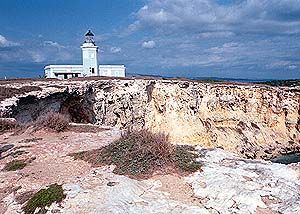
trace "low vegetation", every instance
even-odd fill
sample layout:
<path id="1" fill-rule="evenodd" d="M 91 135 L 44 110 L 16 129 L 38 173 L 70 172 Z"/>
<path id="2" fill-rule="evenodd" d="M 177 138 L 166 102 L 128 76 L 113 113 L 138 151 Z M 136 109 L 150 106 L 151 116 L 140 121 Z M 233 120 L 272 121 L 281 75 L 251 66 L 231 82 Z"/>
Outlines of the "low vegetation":
<path id="1" fill-rule="evenodd" d="M 69 120 L 65 115 L 58 113 L 52 112 L 50 112 L 46 114 L 39 117 L 36 121 L 32 123 L 32 126 L 36 129 L 41 129 L 43 128 L 50 129 L 57 132 L 61 132 L 67 130 L 69 126 Z"/>
<path id="2" fill-rule="evenodd" d="M 40 211 L 38 213 L 47 213 L 46 206 L 50 206 L 53 202 L 60 203 L 67 196 L 64 194 L 62 186 L 57 184 L 51 184 L 47 189 L 43 189 L 34 194 L 32 198 L 30 199 L 29 200 L 23 208 L 24 213 L 27 214 L 32 214 L 36 213 L 36 209 L 40 207 Z"/>
<path id="3" fill-rule="evenodd" d="M 24 94 L 33 91 L 41 91 L 42 89 L 40 87 L 36 86 L 24 86 L 20 88 L 14 88 L 10 87 L 0 86 L 0 101 L 4 100 L 5 99 L 13 97 L 17 95 Z"/>
<path id="4" fill-rule="evenodd" d="M 5 171 L 14 171 L 22 169 L 27 165 L 26 161 L 22 160 L 14 160 L 12 161 L 7 163 L 3 169 Z"/>
<path id="5" fill-rule="evenodd" d="M 53 112 L 48 112 L 47 114 L 39 116 L 35 121 L 27 123 L 21 124 L 14 120 L 10 120 L 9 118 L 0 118 L 0 134 L 1 134 L 8 131 L 14 131 L 17 133 L 21 133 L 28 129 L 29 127 L 33 127 L 34 130 L 47 129 L 57 132 L 67 131 L 70 127 L 69 122 L 70 122 L 68 118 L 64 114 Z M 76 131 L 80 131 L 79 127 Z"/>
<path id="6" fill-rule="evenodd" d="M 107 165 L 114 164 L 116 167 L 113 173 L 124 175 L 128 175 L 129 177 L 142 178 L 149 178 L 154 172 L 171 173 L 177 173 L 182 174 L 194 172 L 200 169 L 201 165 L 197 161 L 198 155 L 194 152 L 192 147 L 182 146 L 176 146 L 170 143 L 168 136 L 162 133 L 153 133 L 147 130 L 141 130 L 139 131 L 128 131 L 118 140 L 107 146 L 100 149 L 71 154 L 75 159 L 81 159 L 87 161 L 95 166 Z"/>
<path id="7" fill-rule="evenodd" d="M 34 191 L 30 191 L 32 190 L 28 191 L 27 191 L 16 195 L 15 197 L 16 201 L 20 204 L 24 204 L 26 202 L 31 198 L 33 197 L 34 193 Z"/>
<path id="8" fill-rule="evenodd" d="M 19 126 L 17 122 L 13 120 L 9 120 L 0 118 L 0 133 L 1 133 L 12 130 L 18 127 Z"/>
<path id="9" fill-rule="evenodd" d="M 261 82 L 261 84 L 265 84 L 273 86 L 285 86 L 289 87 L 300 86 L 300 80 L 298 79 L 294 79 L 296 80 L 275 80 L 263 82 Z"/>
<path id="10" fill-rule="evenodd" d="M 201 166 L 199 162 L 198 162 L 195 160 L 199 157 L 195 150 L 195 148 L 191 146 L 187 146 L 181 145 L 183 146 L 176 146 L 175 158 L 175 162 L 178 169 L 180 169 L 181 172 L 194 172 L 200 169 Z"/>
<path id="11" fill-rule="evenodd" d="M 95 125 L 87 124 L 70 124 L 68 128 L 68 130 L 73 132 L 80 133 L 96 133 L 109 130 L 109 128 L 101 127 Z"/>

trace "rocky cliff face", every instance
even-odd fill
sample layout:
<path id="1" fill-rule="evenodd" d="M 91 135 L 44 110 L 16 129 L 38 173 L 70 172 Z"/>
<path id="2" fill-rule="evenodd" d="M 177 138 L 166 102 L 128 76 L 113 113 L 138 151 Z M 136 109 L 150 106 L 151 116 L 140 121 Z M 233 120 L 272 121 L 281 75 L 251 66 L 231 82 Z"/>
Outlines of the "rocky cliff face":
<path id="1" fill-rule="evenodd" d="M 279 88 L 266 86 L 250 85 L 201 83 L 189 81 L 169 80 L 116 79 L 98 80 L 80 81 L 59 81 L 24 83 L 8 83 L 5 87 L 20 87 L 28 84 L 39 86 L 42 90 L 29 92 L 25 94 L 3 100 L 1 104 L 1 116 L 11 116 L 26 121 L 34 119 L 40 114 L 51 109 L 69 114 L 72 119 L 77 118 L 75 122 L 90 122 L 98 124 L 122 128 L 131 127 L 146 127 L 156 131 L 168 132 L 172 141 L 179 144 L 195 144 L 207 147 L 222 147 L 227 150 L 236 152 L 248 158 L 270 158 L 276 155 L 300 150 L 300 107 L 299 103 L 300 93 L 296 88 Z"/>

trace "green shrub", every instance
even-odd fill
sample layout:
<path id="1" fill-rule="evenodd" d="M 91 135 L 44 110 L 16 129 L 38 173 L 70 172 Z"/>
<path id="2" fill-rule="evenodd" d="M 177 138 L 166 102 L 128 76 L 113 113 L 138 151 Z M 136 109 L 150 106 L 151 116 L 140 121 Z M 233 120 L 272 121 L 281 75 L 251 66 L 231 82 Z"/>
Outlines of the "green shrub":
<path id="1" fill-rule="evenodd" d="M 81 159 L 89 162 L 96 166 L 115 164 L 116 166 L 114 172 L 118 174 L 127 175 L 133 177 L 150 177 L 155 171 L 159 171 L 167 173 L 174 172 L 181 173 L 194 172 L 200 169 L 200 164 L 195 160 L 198 156 L 197 153 L 192 153 L 191 149 L 188 149 L 184 146 L 176 146 L 170 143 L 168 136 L 162 133 L 153 133 L 147 130 L 142 130 L 138 131 L 129 131 L 122 135 L 121 138 L 111 144 L 100 149 L 71 154 L 75 159 Z"/>
<path id="2" fill-rule="evenodd" d="M 177 168 L 181 170 L 183 172 L 195 172 L 201 168 L 201 164 L 195 160 L 198 158 L 198 155 L 195 151 L 194 147 L 188 146 L 177 146 L 176 149 L 175 157 L 175 161 Z"/>
<path id="3" fill-rule="evenodd" d="M 46 211 L 45 207 L 50 205 L 55 202 L 58 203 L 62 202 L 62 200 L 67 196 L 63 193 L 63 189 L 61 185 L 56 184 L 52 184 L 46 189 L 42 189 L 35 194 L 33 196 L 26 204 L 23 208 L 24 213 L 27 214 L 34 214 L 36 209 L 39 208 L 40 208 L 43 213 L 46 213 Z"/>
<path id="4" fill-rule="evenodd" d="M 299 86 L 300 84 L 300 80 L 298 79 L 291 79 L 289 80 L 275 80 L 263 82 L 258 82 L 261 84 L 266 84 L 272 86 L 277 86 L 275 87 L 281 86 L 292 87 Z"/>
<path id="5" fill-rule="evenodd" d="M 27 165 L 25 161 L 23 160 L 14 160 L 6 164 L 3 170 L 8 171 L 14 171 L 22 169 Z"/>

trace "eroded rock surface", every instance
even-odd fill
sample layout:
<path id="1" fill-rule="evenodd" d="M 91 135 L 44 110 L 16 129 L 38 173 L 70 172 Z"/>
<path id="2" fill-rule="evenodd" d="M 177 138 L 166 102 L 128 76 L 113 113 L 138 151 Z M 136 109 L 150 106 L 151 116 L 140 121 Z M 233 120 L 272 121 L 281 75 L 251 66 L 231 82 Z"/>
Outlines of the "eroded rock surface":
<path id="1" fill-rule="evenodd" d="M 66 184 L 64 187 L 69 197 L 63 204 L 64 209 L 59 209 L 56 205 L 51 208 L 59 210 L 63 213 L 80 213 L 83 209 L 89 213 L 225 213 L 237 213 L 241 214 L 252 213 L 300 213 L 300 189 L 299 172 L 287 166 L 279 164 L 273 164 L 269 162 L 251 161 L 239 158 L 219 149 L 206 152 L 205 156 L 200 159 L 204 162 L 203 172 L 198 172 L 190 176 L 185 178 L 185 183 L 191 185 L 192 189 L 190 195 L 185 192 L 185 196 L 174 198 L 174 191 L 171 189 L 178 189 L 178 191 L 184 191 L 179 180 L 171 186 L 161 182 L 163 176 L 143 181 L 136 181 L 123 176 L 112 174 L 112 168 L 108 167 L 104 167 L 93 171 L 89 176 L 83 178 L 77 183 Z M 173 179 L 172 176 L 166 176 L 170 183 Z M 107 185 L 112 182 L 113 186 Z M 189 196 L 189 200 L 185 199 Z"/>
<path id="2" fill-rule="evenodd" d="M 204 203 L 206 208 L 212 208 L 220 213 L 296 213 L 300 213 L 300 173 L 299 169 L 300 165 L 296 164 L 294 169 L 290 166 L 268 162 L 242 159 L 234 155 L 219 149 L 209 151 L 199 149 L 203 156 L 201 160 L 204 164 L 202 172 L 198 172 L 185 179 L 191 184 L 196 196 L 206 203 Z"/>
<path id="3" fill-rule="evenodd" d="M 195 144 L 213 148 L 221 147 L 228 151 L 235 152 L 247 158 L 260 158 L 269 159 L 280 154 L 300 151 L 299 133 L 300 127 L 299 89 L 295 88 L 274 87 L 259 85 L 247 85 L 223 83 L 217 84 L 175 80 L 111 79 L 106 80 L 96 79 L 97 80 L 47 81 L 36 81 L 32 83 L 11 82 L 5 86 L 13 88 L 25 86 L 29 84 L 37 86 L 42 90 L 35 91 L 5 99 L 1 103 L 1 116 L 20 118 L 24 120 L 34 119 L 39 115 L 49 110 L 60 111 L 70 115 L 74 122 L 88 122 L 121 128 L 132 127 L 147 127 L 157 131 L 163 131 L 169 133 L 173 142 L 181 144 Z M 77 98 L 78 102 L 68 102 L 72 96 Z M 79 112 L 77 119 L 74 112 Z"/>

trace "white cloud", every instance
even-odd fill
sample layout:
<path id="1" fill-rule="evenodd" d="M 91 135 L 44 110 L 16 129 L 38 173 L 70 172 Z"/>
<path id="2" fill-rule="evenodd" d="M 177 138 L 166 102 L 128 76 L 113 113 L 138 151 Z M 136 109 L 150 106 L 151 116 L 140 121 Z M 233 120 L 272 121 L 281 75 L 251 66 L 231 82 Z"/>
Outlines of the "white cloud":
<path id="1" fill-rule="evenodd" d="M 59 44 L 59 43 L 51 41 L 44 41 L 44 45 L 47 46 L 58 48 L 58 49 L 65 48 L 65 46 Z"/>
<path id="2" fill-rule="evenodd" d="M 129 25 L 123 34 L 123 36 L 126 35 L 128 35 L 140 29 L 141 28 L 141 24 L 140 21 L 135 21 L 135 22 Z"/>
<path id="3" fill-rule="evenodd" d="M 37 51 L 29 51 L 29 53 L 31 56 L 33 62 L 38 63 L 44 62 L 46 59 L 46 57 L 41 53 Z"/>
<path id="4" fill-rule="evenodd" d="M 7 40 L 4 36 L 0 35 L 0 47 L 10 47 L 17 46 L 20 44 L 18 43 Z"/>
<path id="5" fill-rule="evenodd" d="M 111 35 L 107 33 L 105 34 L 96 34 L 94 37 L 94 39 L 96 43 L 100 43 L 105 41 L 109 39 L 111 36 Z"/>
<path id="6" fill-rule="evenodd" d="M 142 43 L 142 47 L 146 49 L 153 49 L 156 45 L 155 41 L 151 40 L 147 41 L 146 41 Z"/>
<path id="7" fill-rule="evenodd" d="M 218 46 L 210 48 L 208 50 L 209 53 L 218 54 L 222 54 L 232 52 L 236 52 L 238 49 L 240 52 L 243 46 L 243 44 L 235 43 L 236 42 L 231 42 L 229 43 L 225 43 L 221 46 Z"/>
<path id="8" fill-rule="evenodd" d="M 219 31 L 221 32 L 215 31 L 217 32 L 207 32 L 201 33 L 197 36 L 200 38 L 205 38 L 203 39 L 212 38 L 222 38 L 222 37 L 224 38 L 231 37 L 235 35 L 235 33 L 228 31 Z"/>
<path id="9" fill-rule="evenodd" d="M 166 30 L 179 31 L 183 29 L 186 32 L 205 33 L 201 36 L 207 37 L 212 35 L 211 32 L 218 31 L 230 32 L 234 33 L 238 32 L 257 33 L 263 34 L 267 33 L 292 34 L 300 32 L 300 7 L 299 0 L 252 0 L 234 1 L 230 4 L 221 4 L 216 1 L 210 0 L 148 0 L 146 5 L 141 8 L 136 14 L 136 19 L 133 23 L 138 23 L 139 29 L 151 27 L 156 30 L 160 28 Z M 218 35 L 222 36 L 222 32 Z M 223 35 L 228 36 L 228 33 Z"/>
<path id="10" fill-rule="evenodd" d="M 272 68 L 270 69 L 275 68 L 280 68 L 289 67 L 291 63 L 290 61 L 275 61 L 277 62 L 273 62 L 267 65 L 267 68 Z"/>
<path id="11" fill-rule="evenodd" d="M 123 50 L 119 47 L 111 47 L 110 50 L 110 52 L 114 54 L 119 53 Z"/>
<path id="12" fill-rule="evenodd" d="M 288 69 L 293 70 L 297 69 L 297 66 L 295 65 L 290 65 L 289 64 Z"/>
<path id="13" fill-rule="evenodd" d="M 296 62 L 281 60 L 277 60 L 279 61 L 272 62 L 266 65 L 266 68 L 268 69 L 272 69 L 289 70 L 295 70 L 299 68 L 299 64 L 300 63 Z"/>

